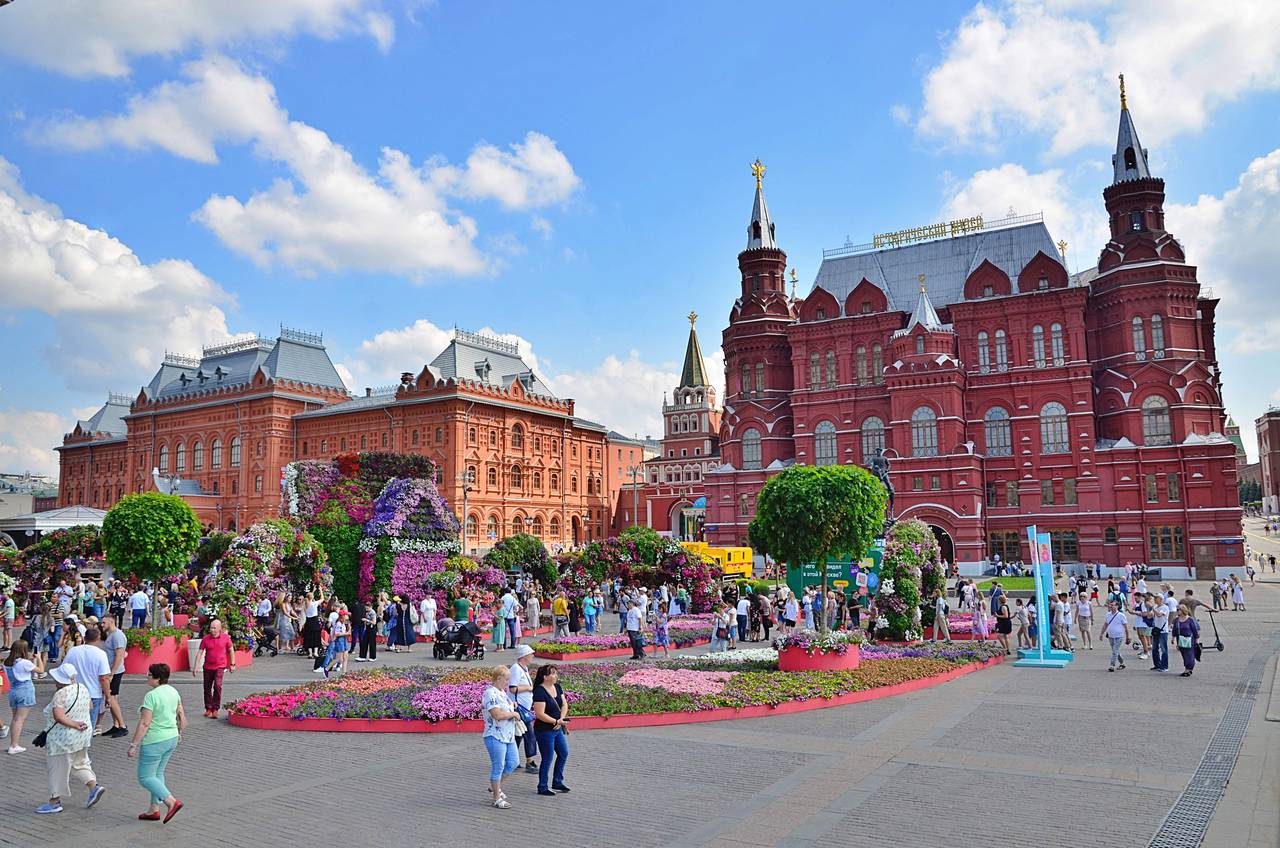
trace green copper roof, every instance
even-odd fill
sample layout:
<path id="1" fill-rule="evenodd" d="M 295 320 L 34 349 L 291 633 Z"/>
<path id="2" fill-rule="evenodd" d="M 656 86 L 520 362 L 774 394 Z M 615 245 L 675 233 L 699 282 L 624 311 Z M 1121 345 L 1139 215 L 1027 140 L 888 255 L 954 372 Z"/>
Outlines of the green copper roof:
<path id="1" fill-rule="evenodd" d="M 692 387 L 707 387 L 711 385 L 707 375 L 704 361 L 696 331 L 691 321 L 691 326 L 679 388 Z"/>

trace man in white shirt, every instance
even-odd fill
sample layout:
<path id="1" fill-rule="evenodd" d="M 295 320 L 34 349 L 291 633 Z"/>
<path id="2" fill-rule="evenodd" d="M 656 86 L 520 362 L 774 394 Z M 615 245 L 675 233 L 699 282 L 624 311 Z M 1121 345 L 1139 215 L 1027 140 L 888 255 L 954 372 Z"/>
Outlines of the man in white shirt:
<path id="1" fill-rule="evenodd" d="M 131 614 L 131 622 L 133 628 L 146 627 L 147 608 L 149 600 L 147 593 L 140 587 L 130 596 L 129 603 Z"/>
<path id="2" fill-rule="evenodd" d="M 104 688 L 109 690 L 111 679 L 111 668 L 106 651 L 100 641 L 101 631 L 95 626 L 86 629 L 84 636 L 85 642 L 69 649 L 63 662 L 76 668 L 78 681 L 89 690 L 91 700 L 90 723 L 95 727 L 103 705 Z"/>
<path id="3" fill-rule="evenodd" d="M 1163 673 L 1168 671 L 1168 648 L 1169 610 L 1160 597 L 1153 595 L 1148 595 L 1146 599 L 1147 605 L 1152 609 L 1151 642 L 1152 670 Z"/>
<path id="4" fill-rule="evenodd" d="M 1122 671 L 1125 667 L 1122 652 L 1123 648 L 1129 641 L 1130 636 L 1127 618 L 1117 602 L 1113 600 L 1108 602 L 1106 613 L 1102 616 L 1103 622 L 1100 638 L 1105 637 L 1109 640 L 1111 648 L 1111 656 L 1108 671 L 1115 672 L 1117 665 Z"/>
<path id="5" fill-rule="evenodd" d="M 507 648 L 515 648 L 517 643 L 516 634 L 517 617 L 520 611 L 520 604 L 518 598 L 509 588 L 501 599 L 503 616 L 506 631 L 504 640 Z"/>
<path id="6" fill-rule="evenodd" d="M 264 626 L 268 624 L 272 609 L 272 600 L 268 597 L 264 597 L 258 603 L 255 609 L 255 616 L 258 620 L 259 626 Z"/>
<path id="7" fill-rule="evenodd" d="M 739 597 L 736 607 L 736 620 L 739 640 L 746 641 L 748 633 L 749 623 L 750 602 L 744 592 Z"/>
<path id="8" fill-rule="evenodd" d="M 640 611 L 639 602 L 633 598 L 628 601 L 628 609 L 626 615 L 626 630 L 633 653 L 632 659 L 645 660 L 642 635 L 643 618 Z"/>
<path id="9" fill-rule="evenodd" d="M 933 601 L 935 615 L 934 620 L 933 641 L 938 642 L 941 638 L 950 644 L 951 640 L 947 615 L 947 603 L 942 589 L 937 589 Z"/>

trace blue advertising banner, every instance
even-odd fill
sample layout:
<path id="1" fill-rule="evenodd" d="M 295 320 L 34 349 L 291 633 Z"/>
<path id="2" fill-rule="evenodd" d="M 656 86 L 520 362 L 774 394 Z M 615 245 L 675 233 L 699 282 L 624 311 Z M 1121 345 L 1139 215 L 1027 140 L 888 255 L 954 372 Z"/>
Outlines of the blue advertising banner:
<path id="1" fill-rule="evenodd" d="M 1036 647 L 1019 649 L 1019 658 L 1013 665 L 1021 667 L 1062 668 L 1074 658 L 1072 652 L 1054 649 L 1050 645 L 1050 606 L 1052 602 L 1053 578 L 1052 550 L 1049 534 L 1037 532 L 1036 525 L 1026 527 L 1030 550 L 1035 587 L 1036 621 Z"/>

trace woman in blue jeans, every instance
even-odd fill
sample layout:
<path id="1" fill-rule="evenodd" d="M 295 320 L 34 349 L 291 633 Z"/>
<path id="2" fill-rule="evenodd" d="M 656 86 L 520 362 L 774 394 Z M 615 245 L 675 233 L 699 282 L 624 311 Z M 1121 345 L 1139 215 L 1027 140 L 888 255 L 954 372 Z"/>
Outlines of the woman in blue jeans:
<path id="1" fill-rule="evenodd" d="M 127 755 L 138 759 L 138 782 L 150 795 L 150 805 L 146 811 L 138 815 L 138 820 L 167 822 L 182 809 L 183 803 L 174 797 L 165 783 L 165 769 L 187 723 L 179 693 L 168 682 L 172 670 L 165 662 L 149 665 L 147 683 L 150 688 L 139 709 L 139 720 Z M 167 808 L 162 817 L 161 806 Z"/>
<path id="2" fill-rule="evenodd" d="M 533 707 L 535 718 L 535 734 L 541 758 L 539 776 L 538 795 L 553 796 L 558 792 L 570 792 L 569 788 L 564 782 L 564 771 L 569 752 L 565 731 L 566 724 L 569 720 L 569 707 L 562 688 L 558 681 L 558 669 L 553 663 L 539 667 L 534 680 Z M 555 759 L 552 783 L 548 787 L 548 772 L 552 771 L 551 756 L 554 751 Z"/>
<path id="3" fill-rule="evenodd" d="M 510 671 L 506 666 L 496 666 L 491 671 L 491 682 L 482 695 L 482 711 L 484 722 L 483 739 L 491 761 L 490 784 L 494 808 L 509 809 L 511 805 L 502 789 L 503 778 L 515 770 L 520 759 L 515 739 L 515 721 L 519 716 L 509 693 Z"/>

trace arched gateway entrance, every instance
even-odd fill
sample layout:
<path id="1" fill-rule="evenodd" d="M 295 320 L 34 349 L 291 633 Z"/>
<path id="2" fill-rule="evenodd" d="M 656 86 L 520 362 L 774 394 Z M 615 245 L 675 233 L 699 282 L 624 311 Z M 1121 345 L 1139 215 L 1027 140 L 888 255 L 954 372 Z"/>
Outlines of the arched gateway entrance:
<path id="1" fill-rule="evenodd" d="M 933 533 L 939 544 L 941 559 L 948 563 L 955 564 L 955 547 L 952 538 L 948 532 L 942 528 L 936 525 L 930 524 L 929 528 Z"/>

